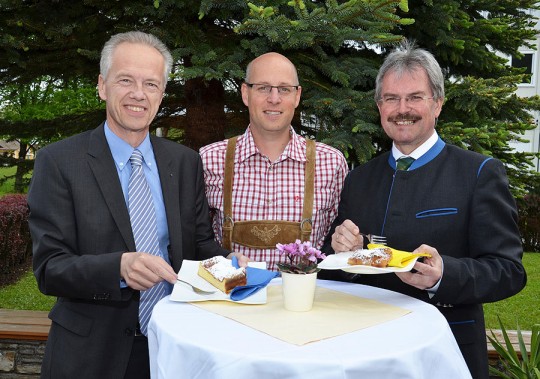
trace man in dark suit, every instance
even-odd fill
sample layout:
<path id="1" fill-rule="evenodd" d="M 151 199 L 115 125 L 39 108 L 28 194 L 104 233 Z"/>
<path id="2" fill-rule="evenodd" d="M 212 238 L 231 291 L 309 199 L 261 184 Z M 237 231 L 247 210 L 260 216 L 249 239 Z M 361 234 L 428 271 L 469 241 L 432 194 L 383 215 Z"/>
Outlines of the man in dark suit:
<path id="1" fill-rule="evenodd" d="M 33 242 L 33 265 L 39 288 L 45 294 L 59 297 L 50 314 L 52 323 L 42 368 L 42 378 L 120 378 L 150 378 L 146 326 L 139 318 L 139 303 L 143 293 L 159 285 L 169 294 L 183 259 L 199 260 L 230 253 L 215 244 L 206 201 L 201 160 L 196 152 L 176 143 L 149 135 L 149 127 L 159 108 L 172 65 L 172 57 L 165 45 L 154 36 L 140 32 L 129 32 L 115 35 L 105 44 L 102 53 L 98 83 L 99 96 L 106 101 L 106 121 L 96 129 L 47 146 L 38 152 L 28 198 L 30 213 L 29 221 Z M 129 186 L 131 169 L 130 158 L 138 150 L 142 156 L 148 203 L 153 205 L 152 217 L 156 252 L 138 251 L 130 217 Z"/>
<path id="2" fill-rule="evenodd" d="M 337 215 L 323 249 L 327 253 L 350 251 L 366 246 L 362 233 L 386 236 L 388 246 L 402 250 L 431 253 L 431 257 L 417 262 L 411 272 L 381 275 L 358 275 L 351 280 L 400 292 L 436 305 L 448 321 L 474 379 L 489 378 L 485 329 L 482 303 L 497 301 L 516 294 L 525 286 L 526 276 L 522 262 L 522 246 L 518 228 L 515 202 L 510 192 L 504 168 L 500 161 L 446 144 L 438 136 L 434 128 L 444 100 L 444 78 L 436 59 L 428 52 L 406 43 L 387 57 L 377 76 L 375 96 L 384 130 L 393 141 L 392 150 L 355 169 L 346 179 Z M 397 161 L 403 157 L 415 158 L 409 169 L 400 170 Z"/>

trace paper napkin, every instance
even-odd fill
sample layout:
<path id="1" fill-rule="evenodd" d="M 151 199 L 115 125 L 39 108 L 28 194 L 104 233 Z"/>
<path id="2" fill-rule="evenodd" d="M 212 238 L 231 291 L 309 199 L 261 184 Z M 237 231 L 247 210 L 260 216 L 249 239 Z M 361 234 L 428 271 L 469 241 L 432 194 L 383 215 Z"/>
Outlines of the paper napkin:
<path id="1" fill-rule="evenodd" d="M 368 249 L 385 248 L 390 248 L 392 252 L 392 257 L 387 266 L 394 267 L 404 267 L 408 265 L 411 261 L 417 257 L 431 257 L 431 255 L 427 253 L 412 253 L 395 249 L 388 246 L 383 245 L 379 244 L 368 244 Z"/>
<path id="2" fill-rule="evenodd" d="M 247 297 L 252 295 L 261 289 L 267 286 L 270 281 L 274 278 L 278 276 L 278 273 L 263 269 L 260 269 L 248 266 L 246 267 L 247 283 L 245 286 L 238 286 L 233 289 L 230 294 L 230 299 L 234 301 L 239 301 L 244 299 Z M 234 255 L 232 258 L 232 265 L 237 268 L 240 268 L 236 257 Z"/>

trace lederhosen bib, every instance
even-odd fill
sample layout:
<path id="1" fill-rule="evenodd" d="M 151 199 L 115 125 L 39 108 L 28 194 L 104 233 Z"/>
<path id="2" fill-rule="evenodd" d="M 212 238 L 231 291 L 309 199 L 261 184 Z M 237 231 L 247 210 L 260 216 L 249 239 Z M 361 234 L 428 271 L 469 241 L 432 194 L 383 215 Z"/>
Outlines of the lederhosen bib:
<path id="1" fill-rule="evenodd" d="M 237 137 L 228 139 L 225 161 L 223 197 L 224 217 L 222 228 L 223 234 L 223 248 L 231 250 L 232 242 L 252 248 L 263 249 L 275 249 L 277 243 L 290 243 L 298 239 L 302 241 L 308 241 L 312 231 L 312 217 L 314 194 L 315 152 L 315 141 L 307 139 L 306 154 L 307 160 L 304 175 L 304 197 L 301 222 L 277 220 L 261 220 L 239 221 L 234 220 L 232 216 L 232 191 L 234 175 L 234 156 Z"/>

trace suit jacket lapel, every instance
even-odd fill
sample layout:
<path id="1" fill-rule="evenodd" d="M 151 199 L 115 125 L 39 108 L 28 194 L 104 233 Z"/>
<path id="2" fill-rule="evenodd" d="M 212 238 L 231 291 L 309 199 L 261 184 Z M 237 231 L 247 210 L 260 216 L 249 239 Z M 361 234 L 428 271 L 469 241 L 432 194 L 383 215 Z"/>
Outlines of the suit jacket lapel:
<path id="1" fill-rule="evenodd" d="M 124 240 L 129 251 L 135 251 L 135 244 L 132 232 L 128 209 L 127 209 L 114 161 L 105 137 L 103 123 L 98 128 L 93 131 L 91 135 L 88 151 L 88 162 L 113 218 Z"/>

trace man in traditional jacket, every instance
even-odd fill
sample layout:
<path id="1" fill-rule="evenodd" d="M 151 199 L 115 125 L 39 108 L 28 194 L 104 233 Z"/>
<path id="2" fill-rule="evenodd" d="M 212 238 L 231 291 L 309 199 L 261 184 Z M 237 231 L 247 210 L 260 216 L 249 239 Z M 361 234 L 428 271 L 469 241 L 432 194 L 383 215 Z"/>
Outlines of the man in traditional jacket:
<path id="1" fill-rule="evenodd" d="M 328 254 L 354 250 L 363 247 L 369 234 L 386 237 L 388 246 L 401 250 L 430 253 L 431 257 L 416 262 L 412 271 L 381 275 L 357 275 L 349 280 L 397 291 L 428 302 L 436 306 L 447 319 L 473 377 L 477 379 L 488 378 L 487 347 L 482 303 L 498 301 L 518 293 L 526 284 L 526 276 L 522 261 L 522 245 L 518 228 L 515 201 L 509 190 L 509 184 L 503 165 L 499 160 L 447 144 L 438 136 L 435 127 L 444 101 L 444 78 L 439 65 L 432 55 L 405 42 L 387 57 L 377 76 L 375 97 L 380 114 L 382 127 L 393 142 L 392 150 L 355 169 L 346 178 L 337 215 L 323 249 Z"/>

